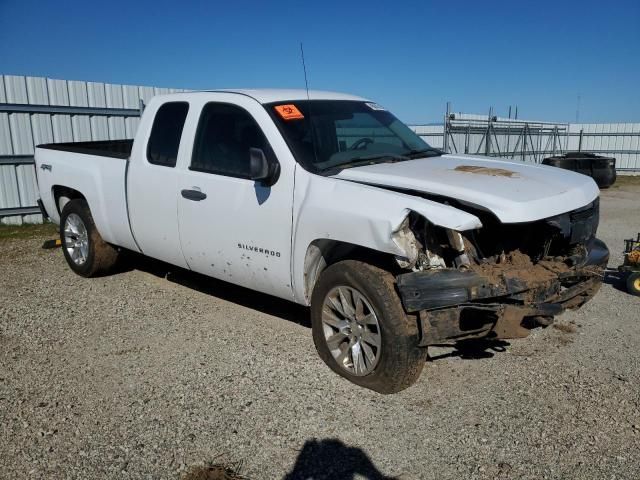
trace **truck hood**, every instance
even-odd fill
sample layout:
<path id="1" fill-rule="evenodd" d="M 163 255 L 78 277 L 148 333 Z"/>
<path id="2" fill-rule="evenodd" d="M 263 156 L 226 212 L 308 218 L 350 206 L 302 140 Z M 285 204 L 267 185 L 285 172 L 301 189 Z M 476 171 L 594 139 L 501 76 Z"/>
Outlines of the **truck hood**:
<path id="1" fill-rule="evenodd" d="M 503 223 L 513 223 L 528 222 L 550 217 L 585 206 L 597 198 L 599 194 L 598 186 L 590 177 L 554 167 L 468 155 L 444 155 L 439 157 L 424 158 L 394 163 L 387 163 L 349 168 L 341 171 L 334 178 L 396 189 L 419 192 L 452 198 L 469 205 L 490 211 Z"/>

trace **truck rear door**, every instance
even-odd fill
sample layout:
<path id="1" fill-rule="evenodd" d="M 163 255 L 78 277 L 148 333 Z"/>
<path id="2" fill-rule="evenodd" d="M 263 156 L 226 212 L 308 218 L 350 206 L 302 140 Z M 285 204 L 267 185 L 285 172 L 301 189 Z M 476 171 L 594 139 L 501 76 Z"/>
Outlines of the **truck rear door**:
<path id="1" fill-rule="evenodd" d="M 284 144 L 273 123 L 262 106 L 254 100 L 241 95 L 219 94 L 220 101 L 212 102 L 204 100 L 198 109 L 192 104 L 193 113 L 198 112 L 198 118 L 191 122 L 191 114 L 185 136 L 193 140 L 192 149 L 185 145 L 186 158 L 181 158 L 178 186 L 178 212 L 182 250 L 190 268 L 201 273 L 284 298 L 292 299 L 290 266 L 293 188 L 293 169 L 283 166 L 279 179 L 272 187 L 265 187 L 249 178 L 249 148 L 260 148 L 267 155 L 275 156 L 273 142 Z"/>
<path id="2" fill-rule="evenodd" d="M 187 264 L 181 250 L 177 216 L 178 180 L 176 165 L 185 123 L 190 106 L 184 101 L 157 102 L 151 101 L 147 109 L 138 130 L 127 177 L 127 193 L 129 216 L 132 231 L 139 247 L 144 254 L 186 268 Z"/>

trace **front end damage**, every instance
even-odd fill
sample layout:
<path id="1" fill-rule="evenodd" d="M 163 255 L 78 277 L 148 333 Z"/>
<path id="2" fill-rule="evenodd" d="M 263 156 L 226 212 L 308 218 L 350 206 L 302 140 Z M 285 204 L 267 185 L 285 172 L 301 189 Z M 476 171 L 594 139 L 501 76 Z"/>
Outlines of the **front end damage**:
<path id="1" fill-rule="evenodd" d="M 407 256 L 398 258 L 398 265 L 412 272 L 397 275 L 397 285 L 405 310 L 419 315 L 422 346 L 482 337 L 505 338 L 521 338 L 527 336 L 531 328 L 552 324 L 554 316 L 568 309 L 578 308 L 594 296 L 599 288 L 609 255 L 606 245 L 595 237 L 599 219 L 599 205 L 597 200 L 586 207 L 551 218 L 522 224 L 503 224 L 487 212 L 474 212 L 482 221 L 482 229 L 465 232 L 458 232 L 437 227 L 418 216 L 409 216 L 393 238 L 407 252 Z"/>

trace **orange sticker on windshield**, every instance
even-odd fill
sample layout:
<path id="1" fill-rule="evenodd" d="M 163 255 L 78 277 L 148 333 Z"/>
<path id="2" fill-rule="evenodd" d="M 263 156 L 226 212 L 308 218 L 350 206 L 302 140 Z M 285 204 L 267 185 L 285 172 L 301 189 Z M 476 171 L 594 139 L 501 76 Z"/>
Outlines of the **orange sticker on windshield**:
<path id="1" fill-rule="evenodd" d="M 285 120 L 290 120 L 303 119 L 304 117 L 302 113 L 298 109 L 295 105 L 291 104 L 281 105 L 274 107 L 277 113 Z"/>

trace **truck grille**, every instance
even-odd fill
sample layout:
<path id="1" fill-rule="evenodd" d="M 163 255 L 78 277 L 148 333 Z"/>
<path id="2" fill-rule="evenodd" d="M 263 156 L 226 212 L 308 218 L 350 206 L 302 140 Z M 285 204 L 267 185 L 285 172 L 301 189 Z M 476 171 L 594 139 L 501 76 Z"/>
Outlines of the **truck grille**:
<path id="1" fill-rule="evenodd" d="M 569 213 L 571 227 L 570 244 L 584 243 L 586 242 L 595 236 L 599 222 L 599 199 L 596 199 L 592 204 L 582 209 L 576 210 Z"/>

